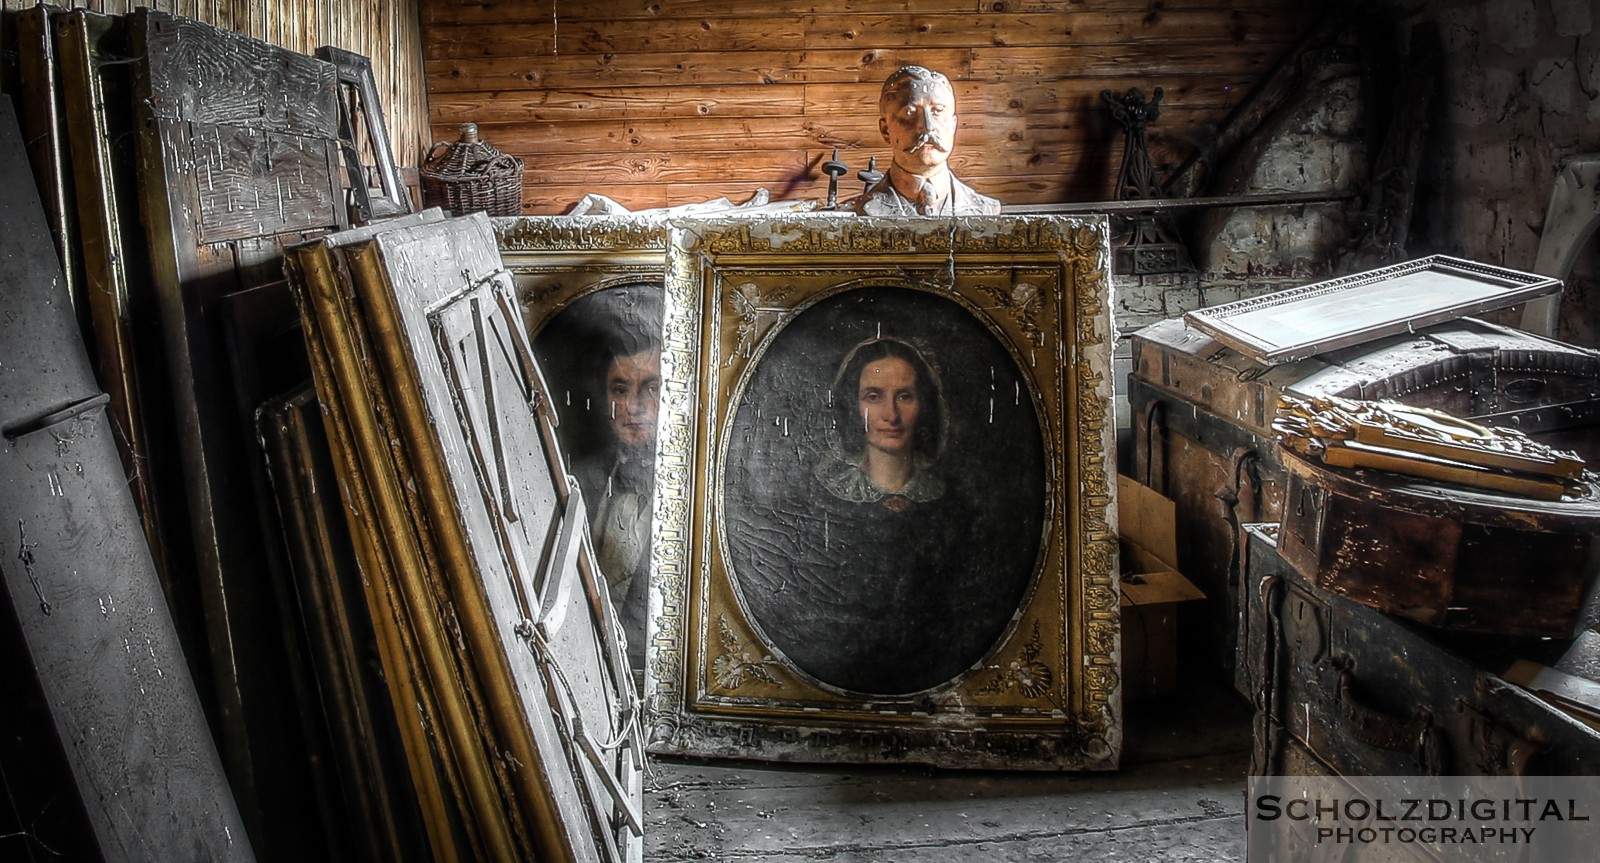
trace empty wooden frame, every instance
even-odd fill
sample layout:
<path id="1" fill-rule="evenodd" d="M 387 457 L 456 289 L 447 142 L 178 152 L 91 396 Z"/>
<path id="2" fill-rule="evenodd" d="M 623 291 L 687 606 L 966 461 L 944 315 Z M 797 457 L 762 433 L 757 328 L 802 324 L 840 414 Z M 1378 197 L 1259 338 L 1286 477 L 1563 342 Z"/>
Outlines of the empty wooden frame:
<path id="1" fill-rule="evenodd" d="M 350 187 L 353 222 L 364 223 L 414 212 L 410 195 L 402 180 L 394 159 L 370 59 L 365 56 L 332 46 L 323 46 L 317 49 L 317 57 L 335 65 L 340 89 L 340 146 Z M 370 164 L 363 154 L 371 155 Z"/>
<path id="2" fill-rule="evenodd" d="M 1219 341 L 1265 364 L 1278 364 L 1496 308 L 1501 308 L 1560 291 L 1559 279 L 1438 255 L 1187 313 L 1186 320 Z"/>

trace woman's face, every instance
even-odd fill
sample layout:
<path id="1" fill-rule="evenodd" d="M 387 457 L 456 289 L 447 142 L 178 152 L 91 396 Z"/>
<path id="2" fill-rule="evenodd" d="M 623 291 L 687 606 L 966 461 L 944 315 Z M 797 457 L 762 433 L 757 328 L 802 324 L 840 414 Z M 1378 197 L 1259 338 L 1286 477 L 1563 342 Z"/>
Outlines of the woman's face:
<path id="1" fill-rule="evenodd" d="M 918 396 L 916 371 L 908 361 L 893 356 L 867 363 L 862 369 L 858 389 L 858 411 L 862 419 L 867 445 L 891 455 L 908 457 L 912 452 L 917 423 L 922 407 Z"/>

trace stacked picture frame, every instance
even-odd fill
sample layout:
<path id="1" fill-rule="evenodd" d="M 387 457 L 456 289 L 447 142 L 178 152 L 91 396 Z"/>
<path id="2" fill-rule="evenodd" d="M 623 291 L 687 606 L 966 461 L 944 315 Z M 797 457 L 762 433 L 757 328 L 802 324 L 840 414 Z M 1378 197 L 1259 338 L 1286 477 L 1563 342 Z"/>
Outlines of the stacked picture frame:
<path id="1" fill-rule="evenodd" d="M 606 396 L 599 370 L 617 342 L 658 351 L 660 387 L 652 471 L 654 507 L 643 657 L 650 752 L 770 760 L 920 763 L 957 767 L 1060 770 L 1115 768 L 1121 747 L 1110 367 L 1109 258 L 1104 220 L 1057 217 L 874 220 L 784 216 L 707 219 L 527 217 L 494 222 L 533 340 L 544 345 L 568 453 L 603 448 L 616 433 L 622 396 Z M 861 365 L 841 368 L 888 341 L 880 366 L 902 353 L 921 379 L 927 450 L 913 459 L 924 478 L 898 494 L 873 494 L 858 470 L 869 441 L 839 433 L 857 417 Z M 659 335 L 641 343 L 617 331 L 648 330 L 659 317 Z"/>
<path id="2" fill-rule="evenodd" d="M 648 635 L 646 621 L 654 496 L 655 428 L 660 379 L 660 334 L 668 231 L 664 220 L 642 216 L 613 217 L 526 217 L 493 219 L 497 243 L 515 286 L 517 300 L 537 358 L 553 394 L 559 442 L 569 471 L 583 490 L 591 532 L 620 619 L 635 680 L 641 680 Z M 625 395 L 614 399 L 608 390 L 620 386 Z"/>
<path id="3" fill-rule="evenodd" d="M 606 602 L 584 526 L 582 495 L 561 469 L 548 396 L 485 216 L 449 219 L 430 211 L 335 235 L 288 250 L 287 267 L 300 298 L 316 384 L 355 548 L 419 803 L 435 859 L 639 860 L 642 851 L 642 749 L 634 695 L 614 615 Z"/>

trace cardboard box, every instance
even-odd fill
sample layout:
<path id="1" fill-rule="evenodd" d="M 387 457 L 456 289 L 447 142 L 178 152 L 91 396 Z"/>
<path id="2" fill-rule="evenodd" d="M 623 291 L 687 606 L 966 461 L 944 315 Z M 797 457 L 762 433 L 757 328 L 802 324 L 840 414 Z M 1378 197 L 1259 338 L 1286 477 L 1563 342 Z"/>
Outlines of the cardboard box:
<path id="1" fill-rule="evenodd" d="M 1203 593 L 1178 571 L 1176 566 L 1175 505 L 1171 500 L 1129 478 L 1118 475 L 1118 512 L 1121 553 L 1121 608 L 1122 630 L 1121 652 L 1125 698 L 1132 699 L 1174 695 L 1178 676 L 1177 624 L 1179 603 L 1205 598 Z"/>

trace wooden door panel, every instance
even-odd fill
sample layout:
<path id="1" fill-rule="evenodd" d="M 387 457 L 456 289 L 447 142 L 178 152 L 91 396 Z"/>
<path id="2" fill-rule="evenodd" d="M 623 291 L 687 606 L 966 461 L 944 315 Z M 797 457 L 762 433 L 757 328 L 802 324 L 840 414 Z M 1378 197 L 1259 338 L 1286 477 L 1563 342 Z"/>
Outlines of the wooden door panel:
<path id="1" fill-rule="evenodd" d="M 457 416 L 466 434 L 468 451 L 480 493 L 500 539 L 500 552 L 505 559 L 507 583 L 524 618 L 536 619 L 538 575 L 541 556 L 552 544 L 558 506 L 555 491 L 557 486 L 538 440 L 521 439 L 519 425 L 500 422 L 503 412 L 528 410 L 532 389 L 507 358 L 496 330 L 504 329 L 484 311 L 485 302 L 494 300 L 475 291 L 428 315 L 436 335 L 439 358 L 449 384 L 460 393 L 455 403 Z"/>
<path id="2" fill-rule="evenodd" d="M 175 150 L 188 146 L 191 156 L 187 164 L 197 173 L 198 241 L 208 244 L 294 232 L 317 231 L 329 227 L 329 215 L 338 212 L 342 195 L 337 177 L 338 152 L 334 140 L 280 134 L 238 126 L 167 121 L 163 126 L 163 137 L 171 141 Z"/>
<path id="3" fill-rule="evenodd" d="M 156 116 L 202 123 L 234 125 L 321 138 L 337 128 L 336 73 L 333 66 L 322 61 L 187 18 L 141 9 L 131 14 L 148 52 L 144 56 L 150 80 L 164 84 L 147 106 Z"/>

